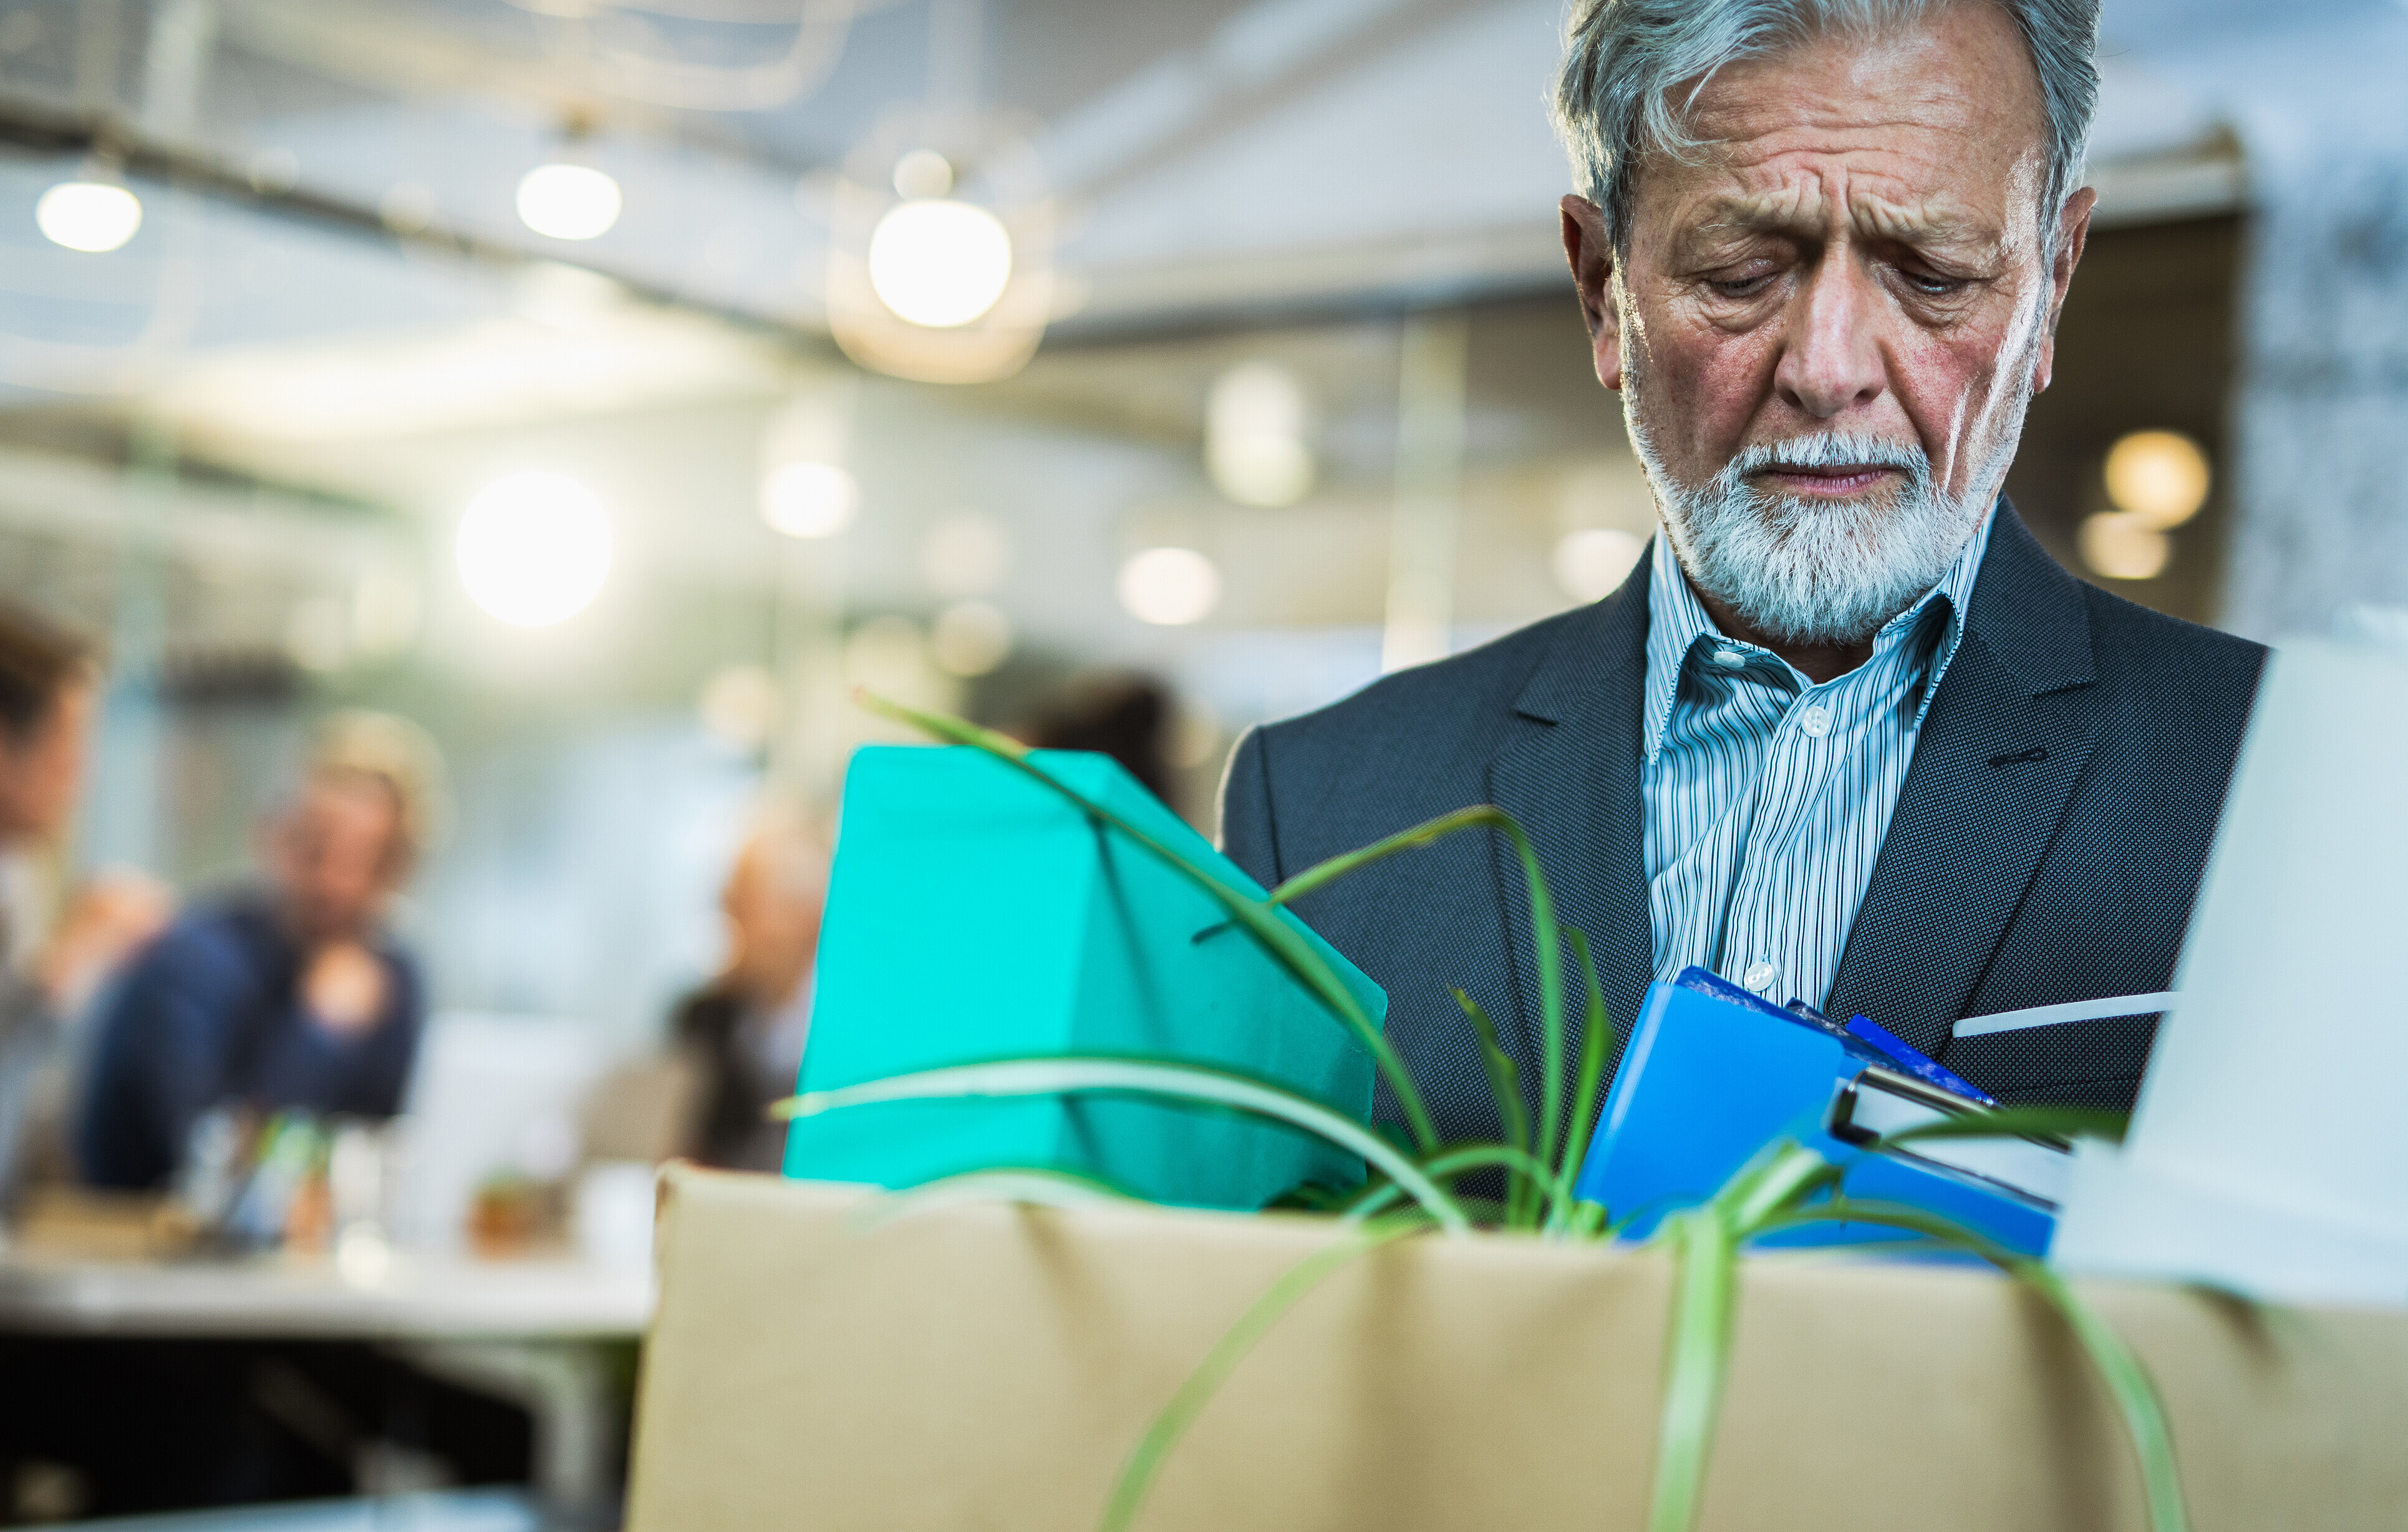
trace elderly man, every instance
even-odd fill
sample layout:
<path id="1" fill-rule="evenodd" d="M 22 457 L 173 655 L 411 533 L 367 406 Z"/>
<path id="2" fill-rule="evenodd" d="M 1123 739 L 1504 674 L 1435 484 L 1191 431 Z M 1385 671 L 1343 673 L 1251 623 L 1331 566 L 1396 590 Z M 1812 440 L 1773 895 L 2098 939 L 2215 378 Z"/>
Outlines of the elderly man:
<path id="1" fill-rule="evenodd" d="M 94 1184 L 133 1190 L 164 1186 L 181 1164 L 194 1125 L 212 1107 L 388 1118 L 399 1109 L 421 1028 L 424 1002 L 415 964 L 382 934 L 382 915 L 421 852 L 438 768 L 433 747 L 412 724 L 382 714 L 339 713 L 320 729 L 298 781 L 262 826 L 260 848 L 266 883 L 204 904 L 184 916 L 135 961 L 102 1009 L 76 1141 L 83 1175 Z"/>
<path id="2" fill-rule="evenodd" d="M 1333 709 L 1250 735 L 1231 760 L 1223 817 L 1228 851 L 1266 883 L 1452 808 L 1494 801 L 1530 828 L 1566 918 L 1592 938 L 1616 1028 L 1627 1029 L 1648 981 L 1698 963 L 1770 997 L 1869 1016 L 2007 1100 L 2129 1104 L 2157 1024 L 2144 1013 L 1955 1038 L 1960 1018 L 2166 989 L 2263 658 L 2257 646 L 2162 617 L 2076 581 L 2043 553 L 2000 493 L 2030 396 L 2050 382 L 2054 327 L 2083 248 L 2094 194 L 2079 184 L 2096 90 L 2094 0 L 1586 0 L 1572 24 L 1556 113 L 1584 193 L 1563 200 L 1562 230 L 1601 383 L 1618 394 L 1663 523 L 1650 559 L 1612 596 L 1442 663 L 1393 676 Z M 1461 838 L 1330 886 L 1297 908 L 1390 993 L 1390 1031 L 1451 1136 L 1496 1132 L 1477 1051 L 1449 990 L 1487 999 L 1532 1081 L 1537 1023 L 1525 903 L 1505 849 Z"/>
<path id="3" fill-rule="evenodd" d="M 782 1164 L 786 1125 L 768 1119 L 767 1107 L 794 1092 L 810 1024 L 812 968 L 825 900 L 828 868 L 827 843 L 815 826 L 799 815 L 773 810 L 763 814 L 742 844 L 721 895 L 732 947 L 721 974 L 680 1004 L 673 1022 L 674 1037 L 685 1062 L 696 1070 L 695 1099 L 678 1151 L 709 1166 L 774 1171 Z"/>

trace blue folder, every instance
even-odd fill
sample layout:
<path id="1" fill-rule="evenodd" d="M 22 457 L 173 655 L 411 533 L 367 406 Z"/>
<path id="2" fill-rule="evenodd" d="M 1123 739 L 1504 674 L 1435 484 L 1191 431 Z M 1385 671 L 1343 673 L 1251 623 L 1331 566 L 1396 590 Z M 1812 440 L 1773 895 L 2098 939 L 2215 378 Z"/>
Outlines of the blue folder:
<path id="1" fill-rule="evenodd" d="M 1697 966 L 1651 986 L 1579 1178 L 1578 1195 L 1604 1204 L 1630 1238 L 1645 1238 L 1669 1213 L 1706 1201 L 1769 1142 L 1784 1136 L 1817 1150 L 1843 1168 L 1846 1196 L 1907 1205 L 1951 1220 L 2023 1254 L 2043 1255 L 2055 1228 L 2054 1208 L 2044 1199 L 1920 1155 L 1870 1149 L 1850 1126 L 1844 1106 L 1868 1085 L 1981 1106 L 1990 1098 L 1861 1017 L 1836 1025 L 1806 1007 L 1780 1008 Z M 1890 1241 L 1914 1238 L 1883 1226 L 1830 1223 L 1807 1225 L 1764 1238 L 1764 1246 L 1817 1246 Z"/>

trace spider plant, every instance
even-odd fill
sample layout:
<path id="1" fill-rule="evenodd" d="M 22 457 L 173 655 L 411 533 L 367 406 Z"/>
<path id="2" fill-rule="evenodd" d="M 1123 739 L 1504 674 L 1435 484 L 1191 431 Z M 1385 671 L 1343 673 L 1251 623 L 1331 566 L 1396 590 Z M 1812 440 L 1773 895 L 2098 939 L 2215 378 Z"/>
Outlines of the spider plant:
<path id="1" fill-rule="evenodd" d="M 1362 1187 L 1342 1198 L 1298 1198 L 1331 1219 L 1337 1238 L 1275 1281 L 1220 1339 L 1137 1442 L 1101 1517 L 1104 1532 L 1132 1527 L 1163 1461 L 1250 1348 L 1324 1279 L 1377 1249 L 1425 1233 L 1461 1238 L 1484 1226 L 1555 1241 L 1603 1242 L 1617 1232 L 1606 1210 L 1574 1192 L 1600 1101 L 1610 1024 L 1586 935 L 1561 923 L 1532 841 L 1513 817 L 1490 805 L 1461 809 L 1302 871 L 1261 896 L 1232 885 L 1046 771 L 1017 740 L 967 723 L 856 693 L 863 706 L 1028 775 L 1105 826 L 1182 872 L 1326 1008 L 1373 1059 L 1404 1116 L 1403 1142 L 1392 1142 L 1343 1112 L 1279 1083 L 1219 1066 L 1156 1057 L 1090 1054 L 1008 1058 L 932 1068 L 786 1099 L 772 1113 L 796 1119 L 872 1103 L 924 1099 L 1096 1094 L 1162 1099 L 1247 1114 L 1314 1135 L 1364 1158 L 1369 1174 Z M 1275 915 L 1281 906 L 1370 865 L 1469 830 L 1504 835 L 1524 874 L 1535 942 L 1541 1028 L 1536 1121 L 1490 1017 L 1468 993 L 1455 993 L 1480 1049 L 1498 1111 L 1499 1136 L 1491 1141 L 1442 1142 L 1412 1074 L 1328 963 Z M 1784 1140 L 1769 1145 L 1707 1202 L 1667 1218 L 1650 1243 L 1670 1253 L 1674 1279 L 1648 1532 L 1689 1532 L 1698 1515 L 1734 1327 L 1741 1252 L 1756 1238 L 1812 1222 L 1893 1226 L 1936 1247 L 1974 1254 L 2030 1287 L 2060 1312 L 2099 1369 L 2135 1444 L 2154 1532 L 2185 1532 L 2186 1525 L 2168 1425 L 2149 1378 L 2136 1357 L 2055 1272 L 1921 1210 L 1846 1196 L 1843 1169 L 1807 1146 Z M 1052 1167 L 999 1167 L 938 1181 L 890 1198 L 870 1222 L 963 1200 L 1007 1200 L 1068 1208 L 1129 1197 L 1117 1186 Z M 2120 1117 L 2075 1108 L 2002 1108 L 1899 1134 L 1889 1143 L 1942 1136 L 2119 1134 Z M 1566 952 L 1579 979 L 1583 1024 L 1579 1059 L 1566 1058 Z M 1474 1172 L 1501 1173 L 1505 1196 L 1493 1204 L 1456 1190 Z"/>

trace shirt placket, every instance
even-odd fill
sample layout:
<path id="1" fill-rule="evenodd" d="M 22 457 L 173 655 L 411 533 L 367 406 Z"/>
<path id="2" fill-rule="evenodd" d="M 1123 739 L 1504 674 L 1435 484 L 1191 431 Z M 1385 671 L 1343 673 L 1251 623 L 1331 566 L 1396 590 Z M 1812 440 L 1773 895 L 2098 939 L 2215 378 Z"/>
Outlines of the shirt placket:
<path id="1" fill-rule="evenodd" d="M 1742 915 L 1742 898 L 1753 867 L 1761 865 L 1759 830 L 1768 791 L 1778 774 L 1787 722 L 1796 706 L 1795 688 L 1784 670 L 1778 677 L 1765 672 L 1766 660 L 1757 657 L 1742 671 L 1722 678 L 1731 689 L 1730 709 L 1744 718 L 1757 736 L 1751 772 L 1718 831 L 1716 850 L 1729 872 L 1720 882 L 1722 893 L 1705 948 L 1708 966 L 1720 974 L 1756 961 L 1753 954 L 1732 947 L 1735 935 L 1743 948 L 1755 940 Z M 1771 694 L 1791 693 L 1787 705 L 1774 705 Z"/>
<path id="2" fill-rule="evenodd" d="M 1753 792 L 1752 833 L 1742 846 L 1720 938 L 1725 975 L 1779 1003 L 1806 989 L 1814 934 L 1812 930 L 1813 870 L 1797 866 L 1797 851 L 1826 807 L 1847 733 L 1842 716 L 1845 690 L 1854 675 L 1836 684 L 1797 692 L 1778 722 Z"/>

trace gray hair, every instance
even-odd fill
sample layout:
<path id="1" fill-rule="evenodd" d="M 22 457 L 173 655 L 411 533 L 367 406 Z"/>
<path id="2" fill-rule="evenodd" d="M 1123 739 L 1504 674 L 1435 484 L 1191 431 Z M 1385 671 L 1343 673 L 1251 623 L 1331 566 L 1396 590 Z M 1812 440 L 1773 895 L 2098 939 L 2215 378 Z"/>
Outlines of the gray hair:
<path id="1" fill-rule="evenodd" d="M 1869 35 L 1912 22 L 1942 4 L 1971 0 L 1580 0 L 1570 22 L 1552 114 L 1582 190 L 1602 210 L 1610 241 L 1617 252 L 1627 249 L 1635 165 L 1645 152 L 1688 153 L 1699 147 L 1683 122 L 1696 88 L 1674 103 L 1675 86 L 1706 79 L 1727 64 L 1770 54 L 1835 30 Z M 2099 0 L 1980 0 L 2000 6 L 2017 25 L 2033 61 L 2045 109 L 2048 160 L 2040 231 L 2043 251 L 2054 251 L 2057 214 L 2080 184 L 2100 81 L 2094 62 Z"/>

